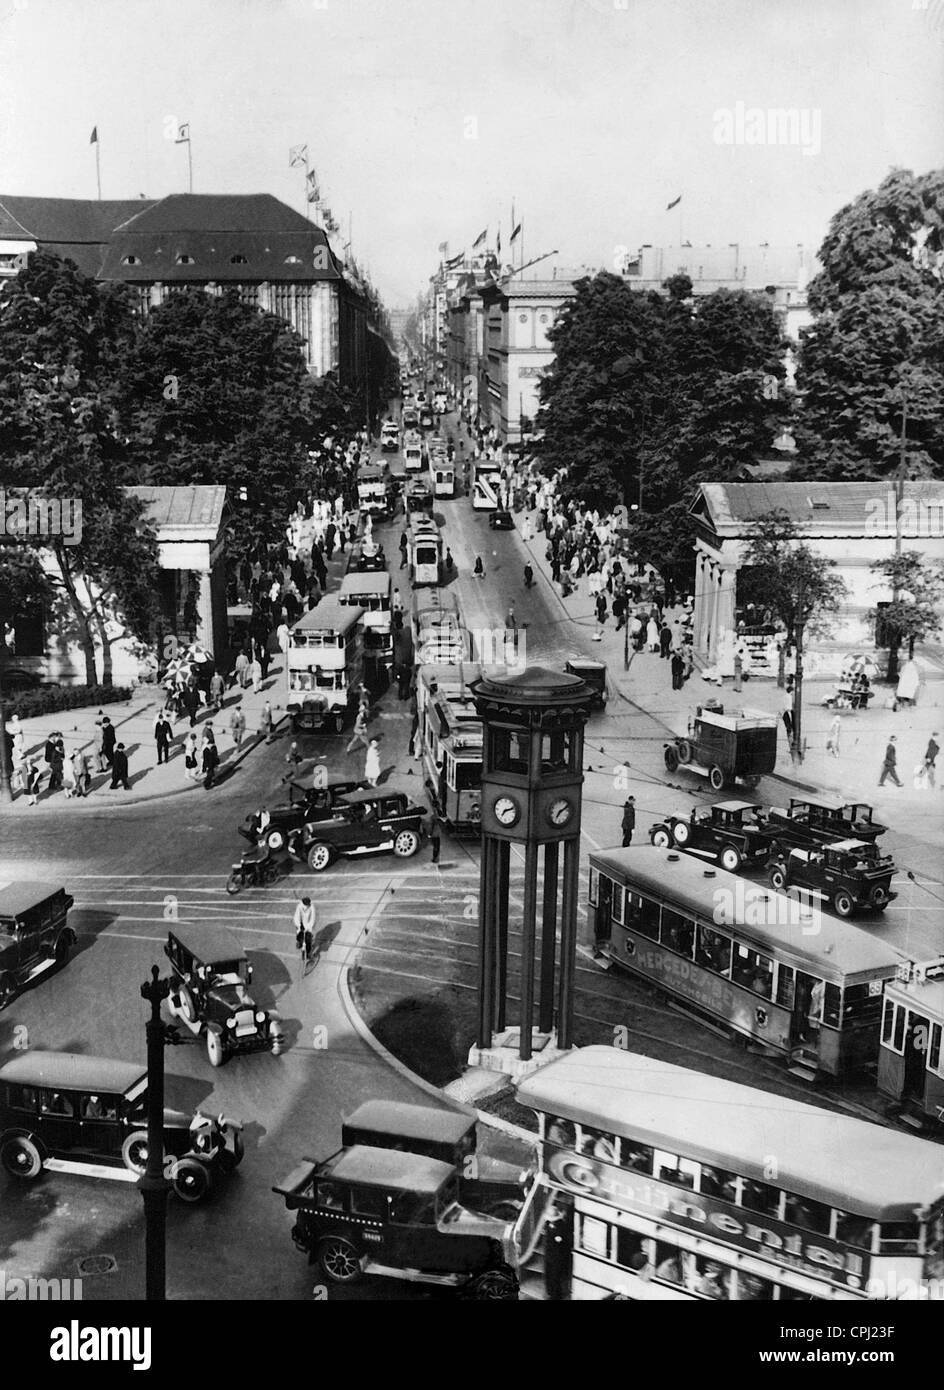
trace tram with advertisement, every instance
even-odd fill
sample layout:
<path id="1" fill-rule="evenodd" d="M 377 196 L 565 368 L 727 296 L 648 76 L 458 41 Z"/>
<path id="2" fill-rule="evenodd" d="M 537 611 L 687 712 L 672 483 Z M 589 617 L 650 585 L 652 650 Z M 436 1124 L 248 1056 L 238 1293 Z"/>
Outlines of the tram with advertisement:
<path id="1" fill-rule="evenodd" d="M 483 760 L 483 730 L 468 684 L 476 678 L 503 673 L 504 667 L 467 662 L 462 664 L 424 664 L 417 673 L 417 704 L 418 728 L 425 784 L 435 813 L 453 836 L 478 836 L 481 829 L 481 784 Z"/>
<path id="2" fill-rule="evenodd" d="M 531 1261 L 543 1240 L 545 1292 L 554 1298 L 692 1301 L 782 1301 L 944 1298 L 944 1152 L 938 1144 L 880 1126 L 613 1047 L 593 1046 L 566 1053 L 518 1083 L 517 1100 L 536 1112 L 539 1129 L 538 1165 L 513 1233 L 519 1267 Z"/>
<path id="3" fill-rule="evenodd" d="M 888 1116 L 914 1129 L 924 1129 L 938 1137 L 944 1137 L 944 959 L 943 955 L 929 961 L 902 966 L 896 979 L 885 987 L 882 1026 L 878 1059 L 877 1089 L 889 1099 Z"/>
<path id="4" fill-rule="evenodd" d="M 361 620 L 364 610 L 353 604 L 342 604 L 333 598 L 325 598 L 305 614 L 291 627 L 286 663 L 287 687 L 286 710 L 291 719 L 293 732 L 309 732 L 329 726 L 338 734 L 343 729 L 348 709 L 357 699 L 364 672 Z"/>
<path id="5" fill-rule="evenodd" d="M 501 508 L 501 465 L 496 461 L 485 458 L 472 461 L 471 492 L 473 509 L 492 511 Z"/>
<path id="6" fill-rule="evenodd" d="M 590 859 L 588 919 L 599 951 L 618 966 L 647 981 L 679 1007 L 787 1061 L 791 1071 L 809 1081 L 825 1074 L 838 1076 L 874 1065 L 878 1050 L 883 987 L 897 975 L 904 954 L 850 922 L 821 912 L 818 908 L 687 856 L 650 845 L 592 853 Z"/>
<path id="7" fill-rule="evenodd" d="M 456 594 L 448 588 L 414 593 L 411 610 L 411 633 L 414 658 L 417 664 L 456 664 L 468 660 L 470 653 L 470 637 L 462 621 Z"/>
<path id="8" fill-rule="evenodd" d="M 409 577 L 414 588 L 440 585 L 442 576 L 443 548 L 442 537 L 438 526 L 431 517 L 414 515 L 410 518 L 407 536 L 408 568 Z"/>

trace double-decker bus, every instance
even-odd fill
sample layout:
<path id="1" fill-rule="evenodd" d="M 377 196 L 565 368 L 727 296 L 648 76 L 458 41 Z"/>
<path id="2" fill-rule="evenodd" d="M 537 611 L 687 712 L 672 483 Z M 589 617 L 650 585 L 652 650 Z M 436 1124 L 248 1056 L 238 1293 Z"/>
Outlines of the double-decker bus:
<path id="1" fill-rule="evenodd" d="M 407 472 L 421 471 L 424 465 L 422 439 L 415 431 L 411 430 L 405 434 L 403 449 L 404 466 Z"/>
<path id="2" fill-rule="evenodd" d="M 472 467 L 471 492 L 473 509 L 490 511 L 500 508 L 501 465 L 495 461 L 487 459 L 473 460 Z"/>
<path id="3" fill-rule="evenodd" d="M 291 630 L 286 664 L 288 689 L 286 707 L 294 732 L 307 732 L 327 726 L 339 734 L 343 728 L 348 708 L 357 698 L 357 690 L 363 678 L 363 652 L 360 624 L 364 609 L 352 604 L 343 605 L 333 598 L 325 598 L 296 622 Z"/>
<path id="4" fill-rule="evenodd" d="M 454 591 L 437 589 L 430 592 L 416 593 L 413 598 L 411 613 L 411 631 L 414 659 L 417 664 L 457 664 L 469 658 L 469 636 L 462 622 L 457 598 Z"/>
<path id="5" fill-rule="evenodd" d="M 838 1075 L 874 1064 L 877 1055 L 884 983 L 895 978 L 904 955 L 861 928 L 722 869 L 710 868 L 692 857 L 652 846 L 639 846 L 590 854 L 589 920 L 600 950 L 619 966 L 640 977 L 689 1012 L 747 1038 L 773 1056 L 785 1057 L 794 1072 L 810 1080 L 822 1073 Z"/>
<path id="6" fill-rule="evenodd" d="M 393 665 L 394 655 L 392 620 L 392 578 L 386 570 L 371 572 L 350 571 L 343 577 L 337 597 L 340 604 L 356 606 L 363 612 L 362 626 L 364 657 L 366 663 L 373 663 L 375 678 L 379 673 L 378 667 L 383 666 L 389 672 Z"/>
<path id="7" fill-rule="evenodd" d="M 442 538 L 438 526 L 430 517 L 412 515 L 410 519 L 408 533 L 408 567 L 410 579 L 414 588 L 425 586 L 436 586 L 440 585 L 443 554 Z"/>
<path id="8" fill-rule="evenodd" d="M 538 1114 L 539 1164 L 514 1231 L 519 1263 L 528 1263 L 545 1231 L 545 1275 L 551 1296 L 588 1300 L 621 1295 L 632 1300 L 699 1300 L 777 1301 L 944 1298 L 944 1153 L 939 1144 L 614 1047 L 590 1046 L 554 1060 L 518 1084 L 517 1100 Z"/>
<path id="9" fill-rule="evenodd" d="M 385 463 L 362 465 L 357 471 L 357 486 L 359 509 L 362 515 L 383 519 L 392 516 L 394 511 L 394 492 L 389 469 Z"/>

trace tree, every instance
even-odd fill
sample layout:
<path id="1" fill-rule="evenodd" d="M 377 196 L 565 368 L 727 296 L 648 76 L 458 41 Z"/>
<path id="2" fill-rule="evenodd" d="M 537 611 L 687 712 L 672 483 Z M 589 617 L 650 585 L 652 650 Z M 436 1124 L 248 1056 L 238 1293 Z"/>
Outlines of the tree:
<path id="1" fill-rule="evenodd" d="M 836 563 L 818 554 L 802 541 L 786 513 L 778 508 L 757 519 L 754 534 L 746 545 L 741 573 L 749 584 L 753 600 L 776 613 L 786 630 L 787 640 L 796 647 L 796 674 L 794 686 L 792 750 L 799 759 L 803 756 L 802 727 L 802 696 L 804 643 L 807 635 L 826 633 L 847 592 L 846 584 L 836 572 Z"/>
<path id="2" fill-rule="evenodd" d="M 908 643 L 909 658 L 913 657 L 915 644 L 937 634 L 942 627 L 941 606 L 944 601 L 944 567 L 940 563 L 928 564 L 919 550 L 909 550 L 876 562 L 869 566 L 872 572 L 882 577 L 892 590 L 893 597 L 890 602 L 872 610 L 870 616 L 871 620 L 883 625 L 889 648 L 887 679 L 892 682 L 898 678 L 898 651 L 903 643 Z"/>
<path id="3" fill-rule="evenodd" d="M 62 633 L 77 640 L 84 654 L 86 684 L 97 684 L 95 637 L 103 641 L 103 682 L 111 681 L 110 649 L 117 614 L 135 637 L 145 641 L 152 625 L 157 569 L 157 543 L 142 519 L 142 504 L 126 492 L 127 456 L 116 416 L 114 382 L 116 365 L 127 353 L 135 332 L 129 299 L 121 287 L 99 286 L 72 263 L 37 251 L 14 279 L 6 283 L 0 303 L 0 462 L 7 491 L 25 510 L 28 523 L 22 539 L 45 556 L 48 578 L 66 621 Z M 41 526 L 30 526 L 29 518 L 46 518 Z M 110 625 L 111 641 L 103 640 Z"/>
<path id="4" fill-rule="evenodd" d="M 834 216 L 818 256 L 823 268 L 810 284 L 807 298 L 815 320 L 802 334 L 796 383 L 803 399 L 794 430 L 800 450 L 794 476 L 803 478 L 870 479 L 887 477 L 898 464 L 904 415 L 907 411 L 908 465 L 911 476 L 944 477 L 944 179 L 944 169 L 918 176 L 897 168 L 874 190 L 866 191 Z"/>

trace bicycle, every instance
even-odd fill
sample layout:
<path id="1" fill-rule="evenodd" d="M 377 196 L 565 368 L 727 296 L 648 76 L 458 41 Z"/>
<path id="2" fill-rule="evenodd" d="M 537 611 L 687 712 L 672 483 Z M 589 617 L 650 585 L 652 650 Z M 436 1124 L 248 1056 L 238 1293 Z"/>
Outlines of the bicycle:
<path id="1" fill-rule="evenodd" d="M 313 935 L 309 932 L 303 932 L 301 939 L 296 944 L 300 962 L 300 970 L 299 979 L 303 980 L 313 965 L 317 963 L 318 954 L 315 948 Z"/>

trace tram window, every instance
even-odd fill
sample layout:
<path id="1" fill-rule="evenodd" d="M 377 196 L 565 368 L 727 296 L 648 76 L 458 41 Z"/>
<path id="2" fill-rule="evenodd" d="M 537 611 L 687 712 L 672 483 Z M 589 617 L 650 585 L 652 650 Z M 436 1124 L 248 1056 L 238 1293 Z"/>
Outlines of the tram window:
<path id="1" fill-rule="evenodd" d="M 613 920 L 619 923 L 623 923 L 624 919 L 624 888 L 620 885 L 614 884 L 612 892 L 611 905 L 611 915 Z"/>
<path id="2" fill-rule="evenodd" d="M 920 1228 L 917 1221 L 881 1223 L 880 1230 L 880 1251 L 884 1254 L 917 1253 L 919 1244 Z"/>
<path id="3" fill-rule="evenodd" d="M 737 942 L 735 949 L 733 975 L 735 982 L 766 998 L 771 998 L 772 992 L 773 964 L 772 959 Z"/>
<path id="4" fill-rule="evenodd" d="M 726 1170 L 702 1164 L 699 1189 L 701 1194 L 727 1201 L 732 1203 L 736 1202 L 736 1175 Z"/>
<path id="5" fill-rule="evenodd" d="M 542 771 L 561 771 L 570 769 L 572 756 L 572 739 L 570 730 L 564 730 L 542 736 L 541 747 L 541 755 Z"/>
<path id="6" fill-rule="evenodd" d="M 831 1207 L 817 1201 L 787 1194 L 785 1208 L 785 1220 L 804 1229 L 825 1235 L 829 1234 Z"/>
<path id="7" fill-rule="evenodd" d="M 884 1003 L 884 1009 L 882 1025 L 881 1042 L 887 1046 L 894 1046 L 892 1041 L 897 1008 L 896 1004 L 890 997 L 886 997 Z M 899 1031 L 903 1038 L 903 1026 Z M 895 1050 L 901 1050 L 899 1045 Z"/>
<path id="8" fill-rule="evenodd" d="M 603 1132 L 586 1126 L 580 1126 L 580 1135 L 577 1146 L 579 1152 L 585 1155 L 591 1155 L 598 1160 L 614 1163 L 618 1161 L 617 1141 L 614 1137 Z"/>
<path id="9" fill-rule="evenodd" d="M 931 1026 L 927 1065 L 929 1069 L 941 1073 L 942 1024 L 933 1023 Z"/>
<path id="10" fill-rule="evenodd" d="M 455 789 L 459 791 L 466 790 L 475 790 L 480 788 L 482 771 L 480 763 L 472 764 L 458 761 L 455 765 Z"/>
<path id="11" fill-rule="evenodd" d="M 694 1190 L 700 1165 L 689 1160 L 681 1159 L 676 1155 L 666 1152 L 656 1150 L 655 1155 L 654 1176 L 662 1181 Z"/>
<path id="12" fill-rule="evenodd" d="M 598 902 L 599 871 L 595 868 L 591 866 L 589 872 L 589 887 L 588 891 L 589 901 L 592 906 L 596 906 Z"/>
<path id="13" fill-rule="evenodd" d="M 525 772 L 528 770 L 529 756 L 529 735 L 525 732 L 502 728 L 491 728 L 488 734 L 490 745 L 490 765 L 497 771 Z"/>
<path id="14" fill-rule="evenodd" d="M 697 930 L 695 957 L 698 964 L 720 975 L 730 977 L 732 940 L 727 936 L 710 928 L 699 926 Z"/>
<path id="15" fill-rule="evenodd" d="M 577 1246 L 588 1253 L 605 1257 L 609 1257 L 609 1239 L 610 1227 L 608 1223 L 588 1216 L 584 1216 L 580 1219 L 577 1237 Z"/>
<path id="16" fill-rule="evenodd" d="M 627 891 L 625 898 L 624 915 L 625 925 L 654 940 L 658 939 L 660 909 L 658 904 L 636 893 Z"/>
<path id="17" fill-rule="evenodd" d="M 637 1172 L 651 1175 L 653 1166 L 653 1150 L 648 1146 L 634 1144 L 624 1140 L 621 1147 L 621 1157 L 622 1165 Z"/>
<path id="18" fill-rule="evenodd" d="M 546 1134 L 547 1142 L 570 1149 L 576 1149 L 576 1131 L 574 1125 L 569 1121 L 555 1117 L 549 1119 Z"/>
<path id="19" fill-rule="evenodd" d="M 778 1286 L 779 1301 L 814 1301 L 814 1295 L 810 1293 L 788 1286 Z"/>
<path id="20" fill-rule="evenodd" d="M 681 1253 L 677 1248 L 660 1242 L 656 1245 L 655 1277 L 660 1280 L 677 1285 L 681 1285 L 683 1281 Z"/>
<path id="21" fill-rule="evenodd" d="M 773 1297 L 773 1283 L 752 1273 L 737 1270 L 735 1277 L 735 1287 L 734 1298 L 739 1301 L 771 1301 Z"/>
<path id="22" fill-rule="evenodd" d="M 860 1216 L 837 1211 L 836 1216 L 836 1239 L 842 1243 L 852 1245 L 863 1250 L 872 1250 L 874 1225 L 868 1218 Z"/>
<path id="23" fill-rule="evenodd" d="M 690 1257 L 685 1286 L 692 1292 L 704 1297 L 717 1300 L 726 1300 L 730 1298 L 730 1269 L 718 1261 L 701 1257 Z"/>
<path id="24" fill-rule="evenodd" d="M 793 968 L 779 962 L 777 981 L 776 1002 L 785 1008 L 792 1009 L 795 1001 L 795 972 Z"/>
<path id="25" fill-rule="evenodd" d="M 824 1005 L 824 1018 L 826 1022 L 833 1022 L 828 1015 L 834 1011 L 837 1016 L 832 1026 L 839 1026 L 839 1006 L 841 997 L 841 1016 L 844 1022 L 877 1022 L 881 1005 L 881 994 L 874 992 L 869 983 L 847 986 L 843 994 L 837 986 L 826 986 L 827 994 Z M 834 998 L 829 995 L 830 990 L 834 991 Z"/>
<path id="26" fill-rule="evenodd" d="M 742 1185 L 741 1205 L 748 1209 L 765 1215 L 777 1217 L 779 1215 L 781 1194 L 779 1189 L 770 1185 L 752 1180 L 744 1179 Z"/>
<path id="27" fill-rule="evenodd" d="M 621 1267 L 640 1272 L 650 1263 L 649 1241 L 636 1232 L 620 1227 L 616 1227 L 616 1261 Z"/>
<path id="28" fill-rule="evenodd" d="M 694 924 L 684 916 L 663 907 L 661 938 L 663 944 L 682 955 L 691 958 L 693 953 L 695 930 Z"/>

